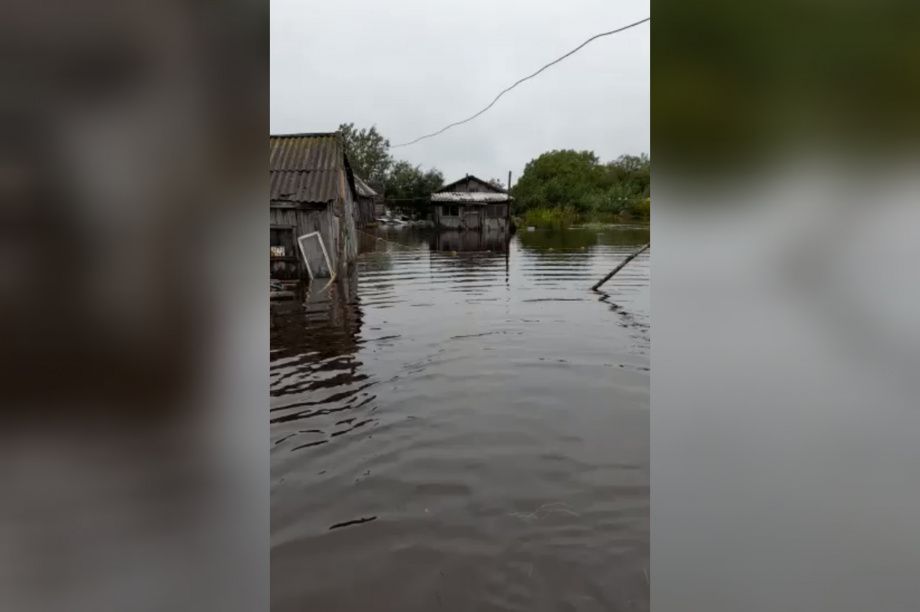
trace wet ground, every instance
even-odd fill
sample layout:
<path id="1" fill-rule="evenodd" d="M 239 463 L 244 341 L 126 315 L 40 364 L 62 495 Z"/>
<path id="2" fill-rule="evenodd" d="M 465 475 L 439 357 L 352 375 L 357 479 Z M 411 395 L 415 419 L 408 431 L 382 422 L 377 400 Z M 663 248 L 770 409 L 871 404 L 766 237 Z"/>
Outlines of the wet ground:
<path id="1" fill-rule="evenodd" d="M 649 610 L 649 252 L 639 257 L 595 294 L 588 288 L 650 237 L 647 228 L 519 232 L 506 247 L 502 241 L 403 230 L 364 236 L 357 276 L 324 289 L 316 284 L 304 299 L 273 303 L 271 323 L 271 534 L 272 608 L 273 612 L 495 610 Z M 492 253 L 464 251 L 489 247 Z"/>

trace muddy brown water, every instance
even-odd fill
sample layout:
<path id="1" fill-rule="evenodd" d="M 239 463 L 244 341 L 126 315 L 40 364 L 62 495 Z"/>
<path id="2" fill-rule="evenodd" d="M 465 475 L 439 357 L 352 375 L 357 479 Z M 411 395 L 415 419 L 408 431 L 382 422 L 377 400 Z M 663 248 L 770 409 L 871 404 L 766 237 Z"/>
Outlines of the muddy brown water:
<path id="1" fill-rule="evenodd" d="M 274 612 L 494 610 L 536 611 L 649 610 L 649 455 L 650 253 L 641 255 L 603 287 L 604 295 L 588 288 L 637 247 L 649 241 L 648 227 L 600 230 L 520 231 L 508 244 L 482 236 L 443 235 L 407 230 L 378 233 L 390 243 L 362 234 L 362 254 L 354 277 L 325 288 L 316 284 L 305 296 L 271 305 L 271 607 Z"/>

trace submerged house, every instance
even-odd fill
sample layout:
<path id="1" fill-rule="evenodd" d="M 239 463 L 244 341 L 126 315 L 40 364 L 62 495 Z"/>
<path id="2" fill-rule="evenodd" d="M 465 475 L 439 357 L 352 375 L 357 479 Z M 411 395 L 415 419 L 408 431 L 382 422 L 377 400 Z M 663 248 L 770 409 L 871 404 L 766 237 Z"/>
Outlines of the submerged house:
<path id="1" fill-rule="evenodd" d="M 429 239 L 429 250 L 439 252 L 450 252 L 507 253 L 509 242 L 507 233 L 496 231 L 470 231 L 442 230 L 433 233 Z"/>
<path id="2" fill-rule="evenodd" d="M 356 174 L 354 178 L 357 194 L 356 219 L 359 225 L 366 225 L 374 222 L 377 217 L 377 205 L 379 201 L 382 207 L 382 198 L 369 186 L 359 177 Z"/>
<path id="3" fill-rule="evenodd" d="M 271 277 L 277 279 L 312 278 L 346 274 L 348 267 L 357 259 L 358 247 L 356 222 L 358 193 L 354 176 L 345 153 L 341 136 L 335 132 L 287 135 L 270 135 L 270 261 Z M 304 255 L 310 263 L 309 267 L 304 264 Z M 308 236 L 298 243 L 298 238 Z"/>
<path id="4" fill-rule="evenodd" d="M 471 175 L 443 187 L 431 195 L 432 216 L 436 227 L 445 230 L 464 230 L 509 231 L 511 227 L 510 206 L 512 199 L 507 191 Z"/>

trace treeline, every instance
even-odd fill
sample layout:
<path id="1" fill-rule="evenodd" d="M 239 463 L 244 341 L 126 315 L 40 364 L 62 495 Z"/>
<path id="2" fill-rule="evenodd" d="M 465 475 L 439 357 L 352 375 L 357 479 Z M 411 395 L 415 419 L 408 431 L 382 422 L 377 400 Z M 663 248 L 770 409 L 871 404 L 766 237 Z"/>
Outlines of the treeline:
<path id="1" fill-rule="evenodd" d="M 545 153 L 528 163 L 522 175 L 512 189 L 515 214 L 525 217 L 532 226 L 559 223 L 566 224 L 578 222 L 612 222 L 630 219 L 650 219 L 650 158 L 647 154 L 621 156 L 615 160 L 604 163 L 592 151 L 557 150 Z"/>
<path id="2" fill-rule="evenodd" d="M 376 191 L 384 196 L 389 208 L 408 213 L 427 214 L 428 210 L 427 198 L 432 193 L 444 185 L 444 177 L 441 171 L 436 168 L 423 169 L 420 165 L 414 165 L 406 161 L 396 159 L 389 153 L 390 141 L 379 133 L 375 126 L 358 130 L 351 124 L 340 124 L 339 130 L 343 137 L 348 157 L 354 172 Z"/>
<path id="3" fill-rule="evenodd" d="M 539 225 L 621 221 L 627 219 L 648 219 L 650 210 L 650 157 L 644 153 L 638 156 L 626 155 L 605 163 L 590 151 L 558 150 L 545 153 L 530 161 L 511 192 L 515 199 L 514 214 L 525 217 L 530 225 Z M 427 169 L 393 157 L 390 153 L 390 142 L 375 127 L 356 129 L 353 123 L 339 125 L 350 162 L 355 173 L 385 198 L 389 208 L 406 213 L 428 214 L 428 196 L 445 184 L 443 173 L 435 167 Z M 501 180 L 490 179 L 497 187 L 505 188 Z"/>

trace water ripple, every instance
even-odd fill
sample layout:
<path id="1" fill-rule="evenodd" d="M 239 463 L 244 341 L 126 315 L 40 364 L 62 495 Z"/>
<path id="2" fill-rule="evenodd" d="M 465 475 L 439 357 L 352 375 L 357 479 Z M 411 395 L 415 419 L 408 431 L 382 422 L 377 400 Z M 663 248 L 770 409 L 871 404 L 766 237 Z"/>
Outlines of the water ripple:
<path id="1" fill-rule="evenodd" d="M 648 609 L 648 392 L 650 340 L 650 254 L 644 253 L 595 293 L 589 287 L 649 238 L 647 227 L 599 231 L 521 232 L 508 244 L 493 237 L 397 231 L 382 235 L 388 242 L 362 235 L 357 274 L 320 291 L 303 291 L 291 302 L 272 304 L 270 368 L 272 611 L 323 609 L 427 610 L 438 607 L 461 609 Z"/>

